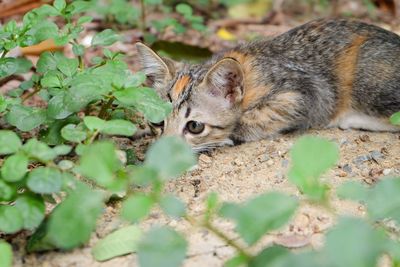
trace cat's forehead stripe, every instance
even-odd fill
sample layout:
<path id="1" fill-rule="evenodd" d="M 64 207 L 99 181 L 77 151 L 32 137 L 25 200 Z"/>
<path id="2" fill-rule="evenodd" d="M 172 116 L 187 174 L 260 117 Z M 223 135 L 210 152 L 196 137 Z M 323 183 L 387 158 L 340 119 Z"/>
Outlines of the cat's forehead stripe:
<path id="1" fill-rule="evenodd" d="M 184 75 L 178 79 L 175 83 L 172 89 L 172 97 L 173 99 L 177 99 L 178 97 L 184 90 L 190 82 L 191 81 L 191 77 L 188 75 Z"/>

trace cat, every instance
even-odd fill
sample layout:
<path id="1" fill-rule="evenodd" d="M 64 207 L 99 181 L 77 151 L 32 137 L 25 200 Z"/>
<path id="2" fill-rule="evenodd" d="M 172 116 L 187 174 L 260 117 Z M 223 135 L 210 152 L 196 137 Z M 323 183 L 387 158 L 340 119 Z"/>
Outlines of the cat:
<path id="1" fill-rule="evenodd" d="M 202 151 L 225 145 L 230 145 L 274 137 L 278 135 L 293 132 L 302 132 L 311 128 L 327 128 L 332 127 L 361 129 L 373 131 L 400 131 L 399 127 L 390 124 L 388 118 L 394 113 L 400 110 L 400 36 L 376 26 L 353 20 L 339 19 L 319 19 L 307 23 L 269 40 L 256 40 L 216 54 L 212 58 L 201 64 L 193 64 L 179 63 L 159 56 L 148 47 L 141 43 L 136 44 L 142 69 L 147 77 L 147 85 L 152 86 L 163 99 L 172 102 L 173 110 L 163 125 L 163 134 L 181 136 L 196 151 Z"/>

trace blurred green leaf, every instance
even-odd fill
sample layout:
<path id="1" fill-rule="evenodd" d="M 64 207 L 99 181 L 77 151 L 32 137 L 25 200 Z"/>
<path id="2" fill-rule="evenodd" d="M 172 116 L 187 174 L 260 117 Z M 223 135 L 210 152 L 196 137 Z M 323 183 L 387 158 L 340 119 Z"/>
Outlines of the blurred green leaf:
<path id="1" fill-rule="evenodd" d="M 86 186 L 82 185 L 74 191 L 60 204 L 56 208 L 51 215 L 49 221 L 49 234 L 50 238 L 57 247 L 65 249 L 69 249 L 85 243 L 90 237 L 90 235 L 95 228 L 97 219 L 103 208 L 103 196 L 99 191 L 94 191 Z"/>
<path id="2" fill-rule="evenodd" d="M 24 224 L 24 229 L 33 230 L 38 227 L 43 220 L 45 216 L 45 204 L 43 200 L 40 196 L 27 195 L 23 195 L 18 197 L 15 203 L 15 207 L 19 210 L 22 216 Z"/>
<path id="3" fill-rule="evenodd" d="M 180 175 L 189 168 L 195 165 L 196 159 L 189 145 L 179 138 L 177 137 L 163 137 L 148 149 L 145 162 L 146 166 L 150 167 L 158 171 L 159 174 L 162 179 L 167 180 L 176 177 Z"/>
<path id="4" fill-rule="evenodd" d="M 169 194 L 167 195 L 162 197 L 160 201 L 160 205 L 163 211 L 170 216 L 177 218 L 183 217 L 186 213 L 186 207 L 184 203 L 178 198 L 173 195 Z"/>
<path id="5" fill-rule="evenodd" d="M 361 219 L 357 218 L 342 218 L 336 226 L 326 235 L 326 245 L 324 249 L 328 256 L 332 266 L 339 267 L 347 266 L 356 267 L 375 267 L 378 259 L 383 253 L 385 241 L 385 237 L 383 233 L 376 230 Z"/>
<path id="6" fill-rule="evenodd" d="M 341 198 L 345 199 L 349 199 L 357 201 L 364 201 L 369 198 L 368 197 L 369 192 L 367 187 L 363 185 L 359 182 L 353 181 L 348 181 L 339 186 L 337 190 L 337 195 Z"/>
<path id="7" fill-rule="evenodd" d="M 61 133 L 62 137 L 67 140 L 71 142 L 75 142 L 78 143 L 86 139 L 87 137 L 86 131 L 81 127 L 74 124 L 68 124 L 62 128 Z"/>
<path id="8" fill-rule="evenodd" d="M 96 34 L 93 38 L 92 41 L 92 45 L 95 46 L 107 46 L 111 45 L 117 41 L 118 41 L 120 37 L 119 36 L 117 33 L 110 29 L 106 29 L 101 32 Z"/>
<path id="9" fill-rule="evenodd" d="M 136 195 L 131 196 L 128 198 L 122 203 L 121 216 L 125 219 L 131 222 L 137 222 L 146 217 L 149 213 L 151 209 L 154 204 L 154 201 L 152 197 L 139 193 L 134 194 Z"/>
<path id="10" fill-rule="evenodd" d="M 221 207 L 220 214 L 224 217 L 233 219 L 236 223 L 236 229 L 243 239 L 250 245 L 254 244 L 256 242 L 265 234 L 269 231 L 278 229 L 288 222 L 296 210 L 298 204 L 295 198 L 276 192 L 272 192 L 258 196 L 241 204 L 226 203 Z M 266 212 L 260 212 L 261 210 Z"/>
<path id="11" fill-rule="evenodd" d="M 112 258 L 130 253 L 135 252 L 140 239 L 142 235 L 142 231 L 138 226 L 134 225 L 129 225 L 131 226 L 124 227 L 117 230 L 108 235 L 103 239 L 97 242 L 92 249 L 92 254 L 97 261 L 103 261 L 108 260 Z"/>
<path id="12" fill-rule="evenodd" d="M 17 152 L 22 145 L 22 143 L 20 139 L 17 134 L 9 130 L 0 130 L 0 155 L 4 155 L 11 154 Z"/>
<path id="13" fill-rule="evenodd" d="M 1 179 L 1 175 L 0 177 L 0 201 L 7 201 L 11 200 L 15 197 L 17 192 L 16 187 L 7 183 Z"/>
<path id="14" fill-rule="evenodd" d="M 18 153 L 8 157 L 4 162 L 1 168 L 1 175 L 4 180 L 8 182 L 16 182 L 22 179 L 25 175 L 28 170 L 28 165 L 29 161 L 27 157 L 27 156 L 22 153 Z"/>
<path id="15" fill-rule="evenodd" d="M 294 184 L 298 186 L 300 190 L 314 200 L 321 200 L 326 197 L 327 187 L 326 185 L 322 185 L 319 180 L 320 176 L 336 163 L 339 157 L 339 151 L 337 145 L 329 141 L 322 138 L 309 136 L 303 136 L 297 140 L 291 151 L 292 165 L 291 169 L 289 173 L 289 178 Z"/>
<path id="16" fill-rule="evenodd" d="M 135 125 L 131 122 L 126 120 L 122 120 L 116 119 L 118 120 L 110 120 L 105 123 L 104 127 L 101 131 L 102 133 L 110 135 L 114 135 L 131 136 L 135 133 L 137 129 Z"/>
<path id="17" fill-rule="evenodd" d="M 157 227 L 159 228 L 154 228 L 145 234 L 142 240 L 139 245 L 138 250 L 138 255 L 140 266 L 145 267 L 175 267 L 181 265 L 185 257 L 187 249 L 187 243 L 185 239 L 178 233 L 174 230 L 168 227 Z"/>
<path id="18" fill-rule="evenodd" d="M 32 138 L 27 141 L 23 147 L 23 151 L 31 158 L 36 159 L 42 162 L 47 162 L 52 160 L 56 158 L 58 156 L 57 155 L 53 149 L 52 149 L 45 143 Z"/>
<path id="19" fill-rule="evenodd" d="M 29 189 L 36 193 L 45 194 L 57 193 L 61 190 L 62 182 L 62 177 L 60 172 L 58 169 L 49 167 L 37 167 L 30 172 L 28 176 L 27 185 Z"/>
<path id="20" fill-rule="evenodd" d="M 115 92 L 114 94 L 118 101 L 128 106 L 133 106 L 141 112 L 150 122 L 157 123 L 162 122 L 171 111 L 172 107 L 170 103 L 162 101 L 161 99 L 154 90 L 146 87 L 142 87 L 140 88 L 130 88 L 120 91 Z"/>
<path id="21" fill-rule="evenodd" d="M 93 116 L 85 116 L 83 120 L 85 125 L 90 131 L 101 130 L 104 128 L 106 122 L 103 120 L 97 117 Z"/>
<path id="22" fill-rule="evenodd" d="M 0 231 L 9 234 L 15 233 L 19 231 L 23 228 L 23 219 L 22 215 L 18 209 L 14 206 L 0 204 Z"/>
<path id="23" fill-rule="evenodd" d="M 25 132 L 30 131 L 44 123 L 46 119 L 46 111 L 43 109 L 24 106 L 18 105 L 14 105 L 6 115 L 6 119 L 8 123 L 16 127 L 20 130 Z"/>
<path id="24" fill-rule="evenodd" d="M 391 116 L 390 117 L 390 123 L 396 125 L 400 125 L 400 111 L 395 113 Z"/>
<path id="25" fill-rule="evenodd" d="M 97 183 L 102 186 L 110 186 L 115 178 L 115 172 L 119 170 L 122 165 L 116 153 L 114 145 L 110 142 L 103 141 L 95 143 L 84 149 L 82 156 L 81 156 L 79 169 L 82 174 L 87 177 L 93 180 Z"/>
<path id="26" fill-rule="evenodd" d="M 13 253 L 11 245 L 4 241 L 0 240 L 0 254 L 1 256 L 0 267 L 12 267 L 13 257 Z"/>

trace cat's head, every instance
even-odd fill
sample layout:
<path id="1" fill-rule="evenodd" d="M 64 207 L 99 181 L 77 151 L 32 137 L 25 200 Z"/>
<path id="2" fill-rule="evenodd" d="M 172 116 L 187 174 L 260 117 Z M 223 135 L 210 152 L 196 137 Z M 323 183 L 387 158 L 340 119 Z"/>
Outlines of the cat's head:
<path id="1" fill-rule="evenodd" d="M 240 104 L 243 97 L 243 72 L 241 66 L 234 58 L 224 58 L 217 61 L 200 65 L 190 65 L 176 62 L 159 56 L 147 46 L 137 42 L 137 47 L 142 70 L 147 75 L 147 85 L 154 88 L 164 100 L 172 102 L 173 110 L 162 126 L 163 135 L 173 135 L 182 137 L 196 151 L 204 151 L 215 147 L 232 144 L 231 136 L 241 114 Z"/>

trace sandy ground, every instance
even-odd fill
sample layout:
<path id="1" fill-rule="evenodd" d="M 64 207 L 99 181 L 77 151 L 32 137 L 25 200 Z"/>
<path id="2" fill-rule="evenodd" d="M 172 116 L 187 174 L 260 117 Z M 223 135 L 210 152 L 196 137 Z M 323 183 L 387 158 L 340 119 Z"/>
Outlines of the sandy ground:
<path id="1" fill-rule="evenodd" d="M 278 139 L 249 143 L 234 147 L 221 148 L 208 155 L 200 155 L 198 168 L 169 183 L 166 190 L 179 196 L 187 204 L 190 215 L 195 216 L 202 214 L 204 201 L 208 193 L 217 191 L 222 201 L 242 201 L 261 193 L 273 190 L 284 192 L 302 198 L 301 194 L 287 179 L 286 175 L 290 166 L 289 149 L 299 136 L 285 136 Z M 368 184 L 373 184 L 385 175 L 398 175 L 400 168 L 400 154 L 399 135 L 390 133 L 375 133 L 330 129 L 332 130 L 312 131 L 309 134 L 325 137 L 339 144 L 341 156 L 337 165 L 323 176 L 324 180 L 330 184 L 333 189 L 345 181 L 360 180 Z M 108 206 L 99 222 L 96 230 L 87 246 L 67 252 L 52 252 L 33 254 L 25 254 L 23 247 L 25 238 L 15 238 L 13 244 L 16 255 L 15 266 L 90 267 L 99 266 L 103 267 L 114 266 L 138 266 L 135 254 L 119 257 L 103 263 L 95 262 L 90 253 L 91 247 L 101 238 L 124 224 L 118 217 L 118 204 L 117 207 Z M 233 255 L 234 251 L 211 233 L 204 229 L 193 227 L 185 221 L 167 219 L 159 210 L 154 210 L 146 221 L 142 225 L 145 229 L 153 225 L 169 225 L 184 233 L 189 242 L 189 250 L 184 265 L 189 267 L 220 266 Z M 322 208 L 304 204 L 290 223 L 286 227 L 263 238 L 261 245 L 270 244 L 274 242 L 295 249 L 299 249 L 310 246 L 317 249 L 323 245 L 323 234 L 337 219 Z M 364 207 L 359 204 L 340 200 L 333 196 L 331 200 L 338 214 L 362 216 L 365 212 Z M 233 238 L 237 238 L 233 231 L 234 225 L 227 221 L 222 220 L 213 222 Z M 254 252 L 260 249 L 259 246 L 254 248 Z"/>

